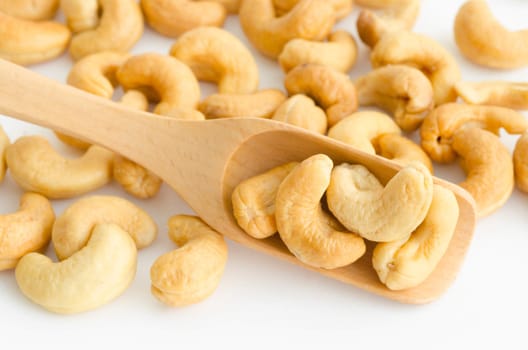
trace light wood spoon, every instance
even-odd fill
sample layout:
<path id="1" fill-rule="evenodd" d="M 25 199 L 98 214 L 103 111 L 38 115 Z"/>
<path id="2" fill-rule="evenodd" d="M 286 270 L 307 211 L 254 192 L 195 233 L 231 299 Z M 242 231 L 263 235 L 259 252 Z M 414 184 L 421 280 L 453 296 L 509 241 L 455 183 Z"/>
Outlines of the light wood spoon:
<path id="1" fill-rule="evenodd" d="M 279 122 L 253 118 L 227 119 L 200 121 L 183 121 L 132 110 L 111 101 L 97 97 L 52 80 L 0 59 L 0 113 L 62 132 L 106 147 L 144 166 L 155 173 L 174 189 L 199 216 L 215 229 L 236 242 L 384 297 L 407 303 L 425 303 L 434 300 L 444 293 L 455 279 L 471 242 L 476 220 L 474 201 L 469 194 L 454 184 L 435 178 L 435 182 L 453 191 L 456 195 L 460 209 L 458 224 L 448 250 L 435 270 L 426 281 L 416 287 L 401 291 L 391 291 L 380 283 L 371 264 L 372 245 L 360 260 L 349 266 L 331 270 L 309 267 L 295 258 L 277 236 L 263 240 L 253 239 L 239 228 L 232 214 L 231 194 L 235 186 L 245 179 L 278 165 L 295 160 L 300 161 L 314 154 L 323 153 L 331 157 L 335 163 L 346 162 L 364 164 L 384 183 L 402 167 L 391 161 L 359 151 L 343 143 Z"/>

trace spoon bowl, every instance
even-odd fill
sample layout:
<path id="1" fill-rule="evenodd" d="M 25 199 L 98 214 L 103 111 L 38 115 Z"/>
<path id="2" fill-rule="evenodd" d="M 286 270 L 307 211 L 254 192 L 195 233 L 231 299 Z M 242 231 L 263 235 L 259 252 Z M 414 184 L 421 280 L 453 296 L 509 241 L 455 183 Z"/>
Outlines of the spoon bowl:
<path id="1" fill-rule="evenodd" d="M 459 219 L 450 246 L 434 272 L 419 286 L 401 291 L 391 291 L 380 282 L 371 264 L 373 243 L 368 244 L 367 254 L 350 266 L 329 270 L 311 267 L 302 263 L 290 253 L 277 235 L 264 240 L 254 239 L 240 229 L 232 213 L 231 192 L 241 181 L 288 161 L 300 161 L 314 154 L 323 153 L 332 158 L 335 164 L 343 162 L 364 164 L 384 184 L 402 167 L 396 163 L 378 156 L 365 153 L 338 141 L 280 122 L 255 118 L 222 119 L 203 121 L 183 121 L 134 110 L 54 81 L 6 61 L 0 60 L 0 113 L 58 131 L 108 148 L 140 164 L 159 176 L 208 224 L 227 237 L 243 245 L 285 260 L 384 297 L 406 303 L 420 304 L 435 300 L 445 292 L 455 279 L 470 245 L 476 221 L 475 204 L 470 195 L 458 186 L 435 177 L 434 182 L 455 192 L 460 209 Z"/>

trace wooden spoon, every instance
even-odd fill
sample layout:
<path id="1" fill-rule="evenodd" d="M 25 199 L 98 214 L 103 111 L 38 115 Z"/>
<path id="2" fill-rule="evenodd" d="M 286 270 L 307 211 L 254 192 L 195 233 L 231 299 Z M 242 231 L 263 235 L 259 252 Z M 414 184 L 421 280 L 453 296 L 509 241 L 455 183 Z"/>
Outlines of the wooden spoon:
<path id="1" fill-rule="evenodd" d="M 277 236 L 263 240 L 253 239 L 239 228 L 232 214 L 231 194 L 235 186 L 243 180 L 280 164 L 295 160 L 300 161 L 314 154 L 321 153 L 327 154 L 337 163 L 343 162 L 360 163 L 366 166 L 384 183 L 402 167 L 391 161 L 359 151 L 343 143 L 279 122 L 254 118 L 224 119 L 204 121 L 182 121 L 128 109 L 118 104 L 59 83 L 0 59 L 0 113 L 62 132 L 106 147 L 146 167 L 158 175 L 178 193 L 199 216 L 215 229 L 236 242 L 384 297 L 407 303 L 424 303 L 432 301 L 445 292 L 455 278 L 471 242 L 476 220 L 474 201 L 468 193 L 454 184 L 435 178 L 435 182 L 451 190 L 456 194 L 460 209 L 460 218 L 448 250 L 435 270 L 426 281 L 416 287 L 401 291 L 391 291 L 380 283 L 371 264 L 372 245 L 365 256 L 351 266 L 330 270 L 315 268 L 303 264 L 292 255 Z"/>

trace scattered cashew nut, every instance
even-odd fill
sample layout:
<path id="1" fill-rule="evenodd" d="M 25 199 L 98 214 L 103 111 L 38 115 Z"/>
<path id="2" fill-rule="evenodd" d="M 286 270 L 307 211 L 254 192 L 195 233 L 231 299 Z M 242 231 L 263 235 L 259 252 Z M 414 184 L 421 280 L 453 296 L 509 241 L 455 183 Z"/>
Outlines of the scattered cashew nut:
<path id="1" fill-rule="evenodd" d="M 397 240 L 407 237 L 418 227 L 425 217 L 430 206 L 433 194 L 433 183 L 432 176 L 426 167 L 420 163 L 414 163 L 401 169 L 383 186 L 375 176 L 363 165 L 342 163 L 333 169 L 331 179 L 326 193 L 328 206 L 330 210 L 341 224 L 351 231 L 356 232 L 365 239 L 377 242 L 388 242 Z"/>
<path id="2" fill-rule="evenodd" d="M 275 199 L 279 186 L 284 179 L 298 164 L 297 162 L 291 162 L 274 168 L 266 172 L 250 178 L 240 183 L 235 189 L 232 194 L 233 214 L 238 224 L 246 233 L 255 238 L 260 239 L 268 238 L 277 232 L 275 216 Z"/>
<path id="3" fill-rule="evenodd" d="M 289 95 L 300 94 L 304 94 L 309 96 L 315 100 L 326 112 L 328 120 L 328 125 L 332 126 L 345 117 L 357 110 L 358 105 L 356 89 L 348 75 L 337 71 L 329 67 L 315 64 L 307 64 L 298 66 L 288 72 L 284 81 L 284 85 Z"/>
<path id="4" fill-rule="evenodd" d="M 108 183 L 112 177 L 111 169 L 113 153 L 99 146 L 91 146 L 82 157 L 75 159 L 67 159 L 58 154 L 46 139 L 41 136 L 26 136 L 20 138 L 6 148 L 6 160 L 13 178 L 24 190 L 36 192 L 53 199 L 73 197 L 96 189 Z"/>
<path id="5" fill-rule="evenodd" d="M 347 16 L 352 11 L 354 0 L 324 0 L 333 6 L 337 20 L 341 19 Z M 274 7 L 278 16 L 281 16 L 292 10 L 291 9 L 301 0 L 273 0 Z"/>
<path id="6" fill-rule="evenodd" d="M 211 82 L 218 83 L 218 92 L 223 93 L 251 93 L 257 90 L 259 83 L 259 74 L 258 67 L 251 53 L 237 37 L 223 29 L 212 27 L 205 27 L 191 30 L 180 36 L 170 50 L 170 55 L 176 58 L 190 67 L 197 79 Z"/>
<path id="7" fill-rule="evenodd" d="M 410 139 L 398 134 L 386 134 L 379 136 L 376 140 L 376 154 L 386 158 L 390 159 L 403 165 L 408 165 L 414 162 L 419 162 L 428 168 L 432 175 L 434 171 L 432 161 L 421 147 Z"/>
<path id="8" fill-rule="evenodd" d="M 305 95 L 297 94 L 290 97 L 279 106 L 274 113 L 271 119 L 284 122 L 293 125 L 321 134 L 326 134 L 327 128 L 327 118 L 325 113 L 322 109 L 315 105 L 315 102 L 310 98 Z"/>
<path id="9" fill-rule="evenodd" d="M 455 160 L 456 154 L 452 148 L 452 138 L 454 133 L 463 126 L 474 125 L 485 129 L 497 135 L 499 134 L 499 129 L 504 128 L 509 134 L 520 134 L 528 129 L 528 122 L 523 115 L 513 110 L 502 107 L 471 105 L 452 103 L 448 103 L 435 108 L 432 112 L 427 115 L 422 124 L 420 130 L 421 142 L 422 147 L 432 160 L 442 163 L 448 163 Z"/>
<path id="10" fill-rule="evenodd" d="M 94 29 L 97 25 L 99 21 L 98 10 L 99 12 L 99 0 L 60 0 L 60 7 L 66 19 L 67 24 L 73 33 L 78 33 L 87 30 Z"/>
<path id="11" fill-rule="evenodd" d="M 456 227 L 459 215 L 459 208 L 455 195 L 449 190 L 438 185 L 434 185 L 431 205 L 424 220 L 410 236 L 393 242 L 378 243 L 373 251 L 372 262 L 373 266 L 376 271 L 381 282 L 385 284 L 390 290 L 401 290 L 417 286 L 430 276 L 446 252 Z"/>
<path id="12" fill-rule="evenodd" d="M 133 241 L 128 234 L 116 225 L 110 224 L 102 224 L 95 226 L 88 244 L 66 260 L 56 263 L 44 255 L 37 253 L 29 253 L 20 260 L 15 269 L 15 275 L 18 286 L 24 295 L 35 303 L 52 312 L 64 314 L 73 314 L 95 309 L 104 305 L 115 299 L 126 290 L 135 277 L 137 261 L 137 251 Z"/>
<path id="13" fill-rule="evenodd" d="M 308 265 L 328 269 L 338 268 L 353 263 L 365 253 L 366 247 L 363 239 L 354 233 L 348 232 L 328 213 L 323 210 L 320 201 L 328 187 L 333 166 L 332 160 L 327 155 L 319 154 L 306 159 L 290 172 L 280 185 L 276 196 L 275 209 L 276 222 L 279 235 L 288 248 L 299 260 Z"/>
<path id="14" fill-rule="evenodd" d="M 4 131 L 2 127 L 0 125 L 0 184 L 3 180 L 6 172 L 7 166 L 5 156 L 6 150 L 10 143 L 10 141 L 7 135 Z"/>
<path id="15" fill-rule="evenodd" d="M 51 236 L 51 230 L 55 217 L 53 209 L 50 202 L 44 197 L 35 193 L 25 193 L 20 199 L 19 210 L 15 213 L 4 215 L 0 215 L 0 271 L 13 268 L 15 267 L 21 257 L 30 252 L 39 251 L 47 246 Z"/>
<path id="16" fill-rule="evenodd" d="M 23 19 L 36 21 L 39 20 L 48 20 L 54 17 L 59 5 L 59 0 L 0 0 L 0 11 L 11 16 Z"/>
<path id="17" fill-rule="evenodd" d="M 528 83 L 497 81 L 487 81 L 483 82 L 459 82 L 454 86 L 457 93 L 466 103 L 473 104 L 480 104 L 500 106 L 515 109 L 521 109 L 528 110 Z"/>
<path id="18" fill-rule="evenodd" d="M 254 0 L 252 1 L 242 1 L 239 11 L 239 18 L 242 29 L 249 41 L 262 53 L 271 58 L 276 58 L 280 53 L 287 42 L 293 39 L 298 38 L 310 40 L 323 40 L 331 31 L 335 22 L 336 18 L 333 6 L 326 1 L 314 0 L 301 0 L 287 13 L 280 17 L 276 17 L 273 2 L 273 0 Z"/>
<path id="19" fill-rule="evenodd" d="M 151 292 L 160 301 L 171 306 L 184 306 L 201 302 L 212 294 L 216 289 L 221 280 L 228 256 L 228 248 L 222 236 L 197 217 L 184 215 L 177 215 L 169 218 L 169 236 L 180 248 L 160 256 L 151 267 L 150 274 L 152 283 Z"/>
<path id="20" fill-rule="evenodd" d="M 513 69 L 528 66 L 528 45 L 525 44 L 528 40 L 528 29 L 516 31 L 511 31 L 506 28 L 496 19 L 488 6 L 486 1 L 482 0 L 470 0 L 460 7 L 456 16 L 454 23 L 454 29 L 455 41 L 461 53 L 472 62 L 488 67 L 502 69 Z"/>
<path id="21" fill-rule="evenodd" d="M 418 128 L 426 114 L 433 108 L 434 102 L 433 89 L 429 80 L 422 72 L 415 68 L 404 65 L 389 65 L 380 67 L 369 72 L 355 81 L 359 104 L 362 106 L 378 106 L 393 115 L 395 120 L 399 127 L 406 131 L 412 131 Z"/>
<path id="22" fill-rule="evenodd" d="M 524 192 L 528 192 L 528 133 L 524 133 L 517 141 L 515 145 L 513 156 L 514 166 L 515 180 L 518 188 Z"/>

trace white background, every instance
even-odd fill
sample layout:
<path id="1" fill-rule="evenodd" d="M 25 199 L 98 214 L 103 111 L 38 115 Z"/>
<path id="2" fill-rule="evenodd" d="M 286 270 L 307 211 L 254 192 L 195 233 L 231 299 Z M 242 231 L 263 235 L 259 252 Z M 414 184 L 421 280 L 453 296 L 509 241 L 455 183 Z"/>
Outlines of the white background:
<path id="1" fill-rule="evenodd" d="M 31 344 L 40 348 L 109 347 L 141 346 L 179 348 L 183 346 L 200 347 L 249 347 L 265 348 L 278 346 L 311 347 L 437 348 L 470 346 L 476 348 L 485 345 L 506 348 L 527 348 L 525 316 L 528 312 L 528 292 L 526 252 L 528 248 L 528 196 L 516 190 L 506 204 L 497 212 L 478 222 L 473 242 L 461 270 L 452 286 L 439 300 L 426 305 L 415 306 L 396 303 L 229 242 L 229 259 L 221 284 L 212 296 L 200 304 L 183 308 L 169 308 L 157 301 L 150 293 L 149 269 L 154 260 L 163 253 L 175 248 L 167 237 L 166 221 L 172 214 L 191 212 L 184 202 L 166 185 L 154 200 L 138 200 L 126 195 L 120 187 L 114 183 L 95 192 L 125 197 L 135 202 L 151 214 L 159 225 L 159 237 L 153 245 L 140 252 L 136 278 L 128 290 L 116 300 L 99 309 L 82 314 L 67 316 L 52 314 L 27 300 L 19 291 L 12 271 L 0 272 L 0 349 L 9 349 Z M 430 1 L 422 1 L 422 9 L 414 30 L 435 38 L 453 54 L 459 62 L 464 80 L 481 80 L 502 79 L 528 82 L 528 68 L 509 71 L 488 70 L 469 63 L 459 53 L 453 40 L 453 23 L 455 15 L 462 1 Z M 490 1 L 490 6 L 501 22 L 511 29 L 528 28 L 528 2 L 523 0 Z M 49 130 L 1 117 L 0 122 L 12 140 L 23 135 L 44 134 L 65 154 L 76 154 L 59 143 Z M 272 87 L 283 89 L 283 74 L 275 62 L 264 58 L 251 48 L 260 66 L 261 88 Z M 140 53 L 149 51 L 167 53 L 174 40 L 165 38 L 146 28 L 144 35 L 132 52 Z M 8 175 L 0 187 L 0 214 L 15 211 L 21 191 Z M 48 63 L 32 66 L 33 70 L 63 82 L 72 64 L 69 56 L 65 56 Z M 368 50 L 359 40 L 359 60 L 349 75 L 355 78 L 369 71 Z M 457 165 L 436 167 L 438 176 L 459 182 L 464 176 Z M 241 32 L 237 16 L 230 16 L 224 26 L 249 45 Z M 355 20 L 359 10 L 357 6 L 353 13 L 336 26 L 350 30 L 356 37 Z M 73 199 L 52 202 L 58 216 Z M 516 137 L 503 135 L 504 142 L 512 150 Z M 203 84 L 202 96 L 215 91 L 215 86 Z M 50 245 L 48 255 L 55 258 Z"/>

